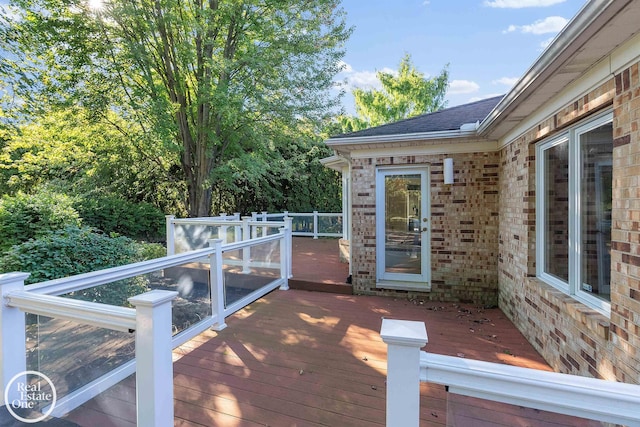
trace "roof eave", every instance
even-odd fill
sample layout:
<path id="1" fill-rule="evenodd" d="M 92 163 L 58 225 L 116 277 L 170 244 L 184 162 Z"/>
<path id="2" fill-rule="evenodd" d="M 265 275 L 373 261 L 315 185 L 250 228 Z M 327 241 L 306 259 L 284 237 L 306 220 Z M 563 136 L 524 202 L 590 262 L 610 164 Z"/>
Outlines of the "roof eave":
<path id="1" fill-rule="evenodd" d="M 324 166 L 339 172 L 342 172 L 345 167 L 348 167 L 349 163 L 347 159 L 342 156 L 338 155 L 334 155 L 332 156 L 320 159 L 320 163 Z"/>
<path id="2" fill-rule="evenodd" d="M 527 94 L 541 84 L 555 69 L 559 67 L 581 47 L 577 42 L 584 34 L 586 30 L 612 6 L 616 5 L 619 10 L 626 6 L 628 1 L 623 2 L 619 0 L 601 0 L 588 2 L 539 57 L 523 76 L 487 116 L 478 127 L 478 135 L 485 135 L 490 132 L 500 119 L 511 112 L 517 104 L 525 99 Z"/>
<path id="3" fill-rule="evenodd" d="M 426 140 L 449 139 L 470 137 L 474 137 L 478 134 L 476 130 L 448 130 L 446 131 L 425 132 L 404 134 L 378 135 L 354 137 L 332 138 L 325 141 L 327 145 L 333 148 L 341 147 L 345 148 L 359 145 L 374 144 L 393 143 L 411 141 L 417 140 L 422 141 Z"/>

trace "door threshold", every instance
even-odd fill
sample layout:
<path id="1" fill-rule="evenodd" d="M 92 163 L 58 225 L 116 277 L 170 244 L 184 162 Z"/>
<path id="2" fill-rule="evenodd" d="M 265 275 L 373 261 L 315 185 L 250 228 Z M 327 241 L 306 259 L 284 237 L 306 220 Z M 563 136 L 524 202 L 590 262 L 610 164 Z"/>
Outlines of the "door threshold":
<path id="1" fill-rule="evenodd" d="M 408 290 L 426 292 L 431 292 L 431 286 L 429 282 L 418 282 L 398 281 L 394 281 L 382 280 L 376 282 L 376 289 L 385 289 L 404 290 Z"/>

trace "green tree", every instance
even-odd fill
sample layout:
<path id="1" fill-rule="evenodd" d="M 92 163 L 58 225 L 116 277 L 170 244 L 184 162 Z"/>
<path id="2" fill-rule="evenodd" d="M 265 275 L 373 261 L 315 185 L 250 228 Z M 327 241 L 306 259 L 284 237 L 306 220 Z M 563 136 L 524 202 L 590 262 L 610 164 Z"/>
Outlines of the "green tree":
<path id="1" fill-rule="evenodd" d="M 433 112 L 443 108 L 446 104 L 445 97 L 448 85 L 448 72 L 447 65 L 436 77 L 426 78 L 423 73 L 419 72 L 412 63 L 410 55 L 406 54 L 400 63 L 397 75 L 385 72 L 377 72 L 377 76 L 383 86 L 381 90 L 372 89 L 368 90 L 356 88 L 352 92 L 355 99 L 357 117 L 343 116 L 339 119 L 343 132 L 350 132 L 397 121 L 419 115 Z"/>
<path id="2" fill-rule="evenodd" d="M 35 111 L 53 102 L 63 105 L 82 105 L 103 118 L 113 111 L 129 122 L 136 123 L 141 146 L 161 144 L 176 155 L 179 170 L 169 169 L 173 176 L 185 180 L 187 189 L 186 206 L 190 216 L 205 216 L 210 213 L 217 168 L 248 153 L 265 152 L 272 129 L 280 127 L 294 129 L 302 122 L 320 123 L 337 105 L 338 97 L 330 94 L 334 75 L 338 72 L 343 45 L 350 33 L 338 0 L 220 0 L 183 2 L 179 0 L 115 0 L 107 2 L 102 10 L 90 10 L 84 0 L 12 0 L 19 19 L 2 19 L 0 26 L 0 48 L 11 53 L 0 71 L 11 85 L 11 91 L 22 98 L 21 110 Z"/>
<path id="3" fill-rule="evenodd" d="M 300 133 L 294 135 L 283 128 L 273 135 L 270 149 L 261 153 L 247 153 L 237 157 L 216 170 L 218 178 L 215 182 L 216 191 L 214 201 L 215 212 L 235 212 L 248 213 L 254 211 L 273 211 L 309 212 L 316 210 L 339 212 L 341 208 L 341 190 L 339 174 L 323 166 L 318 159 L 330 156 L 332 152 L 322 141 L 312 128 L 303 129 L 299 128 Z"/>
<path id="4" fill-rule="evenodd" d="M 43 186 L 61 193 L 94 200 L 110 194 L 134 202 L 149 202 L 166 212 L 183 213 L 180 192 L 184 187 L 171 171 L 179 168 L 177 161 L 161 144 L 144 144 L 135 125 L 108 111 L 101 120 L 94 120 L 89 109 L 77 108 L 52 109 L 45 114 L 17 127 L 0 147 L 0 194 L 14 194 L 19 191 L 29 194 L 37 194 Z"/>

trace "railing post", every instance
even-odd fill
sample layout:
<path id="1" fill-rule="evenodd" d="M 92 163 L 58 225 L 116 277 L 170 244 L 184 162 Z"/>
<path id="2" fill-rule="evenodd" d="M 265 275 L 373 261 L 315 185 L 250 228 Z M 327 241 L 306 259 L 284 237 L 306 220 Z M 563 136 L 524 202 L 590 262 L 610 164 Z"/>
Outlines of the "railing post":
<path id="1" fill-rule="evenodd" d="M 10 273 L 0 274 L 0 387 L 0 406 L 7 404 L 4 400 L 4 392 L 7 388 L 9 382 L 15 375 L 26 371 L 26 333 L 25 314 L 17 308 L 8 306 L 5 299 L 6 295 L 12 292 L 24 290 L 24 282 L 29 277 L 30 273 L 15 272 Z M 15 389 L 10 391 L 8 397 L 9 401 L 19 398 Z"/>
<path id="2" fill-rule="evenodd" d="M 286 231 L 287 250 L 288 262 L 288 278 L 293 278 L 292 269 L 292 224 L 293 218 L 288 217 L 285 213 L 284 219 Z"/>
<path id="3" fill-rule="evenodd" d="M 209 247 L 215 248 L 215 252 L 209 256 L 210 262 L 211 303 L 212 315 L 217 316 L 217 322 L 210 327 L 214 330 L 220 331 L 226 328 L 225 317 L 224 282 L 224 273 L 222 243 L 224 242 L 220 239 L 209 239 Z"/>
<path id="4" fill-rule="evenodd" d="M 245 246 L 242 250 L 242 272 L 246 274 L 250 272 L 250 248 Z M 251 239 L 251 229 L 250 222 L 252 218 L 250 217 L 242 217 L 243 224 L 242 229 L 242 240 L 247 240 Z"/>
<path id="5" fill-rule="evenodd" d="M 228 226 L 224 225 L 220 225 L 218 226 L 219 230 L 218 236 L 225 244 L 227 241 L 227 234 Z"/>
<path id="6" fill-rule="evenodd" d="M 318 239 L 318 211 L 313 211 L 313 239 Z"/>
<path id="7" fill-rule="evenodd" d="M 241 231 L 242 233 L 242 227 L 240 226 L 235 226 L 234 229 L 234 241 L 230 243 L 234 243 L 241 240 L 242 240 Z M 234 213 L 234 217 L 233 220 L 236 221 L 240 221 L 241 217 L 240 213 Z"/>
<path id="8" fill-rule="evenodd" d="M 420 418 L 420 350 L 428 341 L 426 329 L 423 322 L 383 319 L 380 335 L 383 341 L 388 345 L 387 360 L 387 380 L 386 427 L 418 427 Z"/>
<path id="9" fill-rule="evenodd" d="M 265 222 L 265 224 L 268 220 L 268 212 L 266 211 L 262 211 L 263 222 Z M 267 226 L 263 226 L 262 229 L 262 237 L 267 236 L 268 234 L 268 228 Z"/>
<path id="10" fill-rule="evenodd" d="M 258 218 L 258 213 L 256 212 L 251 212 L 251 217 L 252 221 L 256 221 L 260 220 Z"/>
<path id="11" fill-rule="evenodd" d="M 175 228 L 173 222 L 176 216 L 172 215 L 166 215 L 166 228 L 167 250 L 167 256 L 175 254 Z"/>
<path id="12" fill-rule="evenodd" d="M 283 285 L 280 286 L 279 290 L 288 290 L 289 288 L 288 282 L 290 269 L 289 264 L 290 266 L 291 260 L 290 255 L 290 251 L 288 247 L 288 231 L 286 226 L 280 229 L 282 236 L 279 242 L 280 246 L 280 273 L 281 277 L 284 281 Z"/>
<path id="13" fill-rule="evenodd" d="M 179 294 L 175 291 L 153 290 L 127 299 L 136 309 L 135 351 L 136 355 L 136 378 L 137 426 L 174 426 L 173 377 L 172 346 L 172 300 Z"/>

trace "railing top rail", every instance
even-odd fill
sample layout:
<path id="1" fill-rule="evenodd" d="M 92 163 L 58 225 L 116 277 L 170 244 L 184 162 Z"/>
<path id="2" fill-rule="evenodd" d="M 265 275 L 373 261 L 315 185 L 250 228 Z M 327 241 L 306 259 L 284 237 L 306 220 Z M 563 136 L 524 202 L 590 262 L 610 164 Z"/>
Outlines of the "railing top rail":
<path id="1" fill-rule="evenodd" d="M 123 266 L 119 266 L 63 278 L 46 281 L 26 286 L 25 290 L 34 293 L 52 295 L 59 295 L 125 279 L 194 261 L 210 255 L 214 252 L 214 248 L 206 248 L 197 250 L 140 262 Z"/>
<path id="2" fill-rule="evenodd" d="M 128 308 L 56 296 L 38 294 L 25 291 L 16 291 L 10 293 L 6 296 L 7 304 L 29 313 L 73 321 L 84 324 L 125 332 L 133 332 L 136 327 L 136 309 Z"/>
<path id="3" fill-rule="evenodd" d="M 275 234 L 271 235 L 252 239 L 248 240 L 244 240 L 237 242 L 222 245 L 222 251 L 227 252 L 258 245 L 266 243 L 283 239 L 286 236 L 282 230 Z"/>
<path id="4" fill-rule="evenodd" d="M 177 218 L 171 219 L 171 222 L 175 224 L 190 224 L 213 223 L 222 223 L 226 225 L 230 225 L 227 223 L 242 223 L 241 220 L 234 217 L 227 218 L 229 219 L 213 217 L 211 218 L 205 217 L 201 218 Z"/>
<path id="5" fill-rule="evenodd" d="M 292 212 L 286 211 L 288 212 L 276 213 L 269 213 L 265 214 L 261 213 L 256 213 L 256 217 L 261 217 L 265 216 L 268 218 L 272 217 L 289 216 L 289 217 L 298 216 L 342 216 L 342 213 L 337 213 L 315 212 Z"/>
<path id="6" fill-rule="evenodd" d="M 172 223 L 176 224 L 197 225 L 224 226 L 242 226 L 245 222 L 241 220 L 214 220 L 203 218 L 192 218 L 188 219 L 180 219 L 172 220 Z M 285 225 L 285 221 L 266 221 L 252 220 L 247 223 L 253 226 L 258 226 L 265 227 L 263 226 L 281 227 Z"/>
<path id="7" fill-rule="evenodd" d="M 615 423 L 637 425 L 640 421 L 640 385 L 622 383 L 553 372 L 548 372 L 487 362 L 421 352 L 420 365 L 420 380 L 447 385 L 449 392 L 565 414 Z"/>

